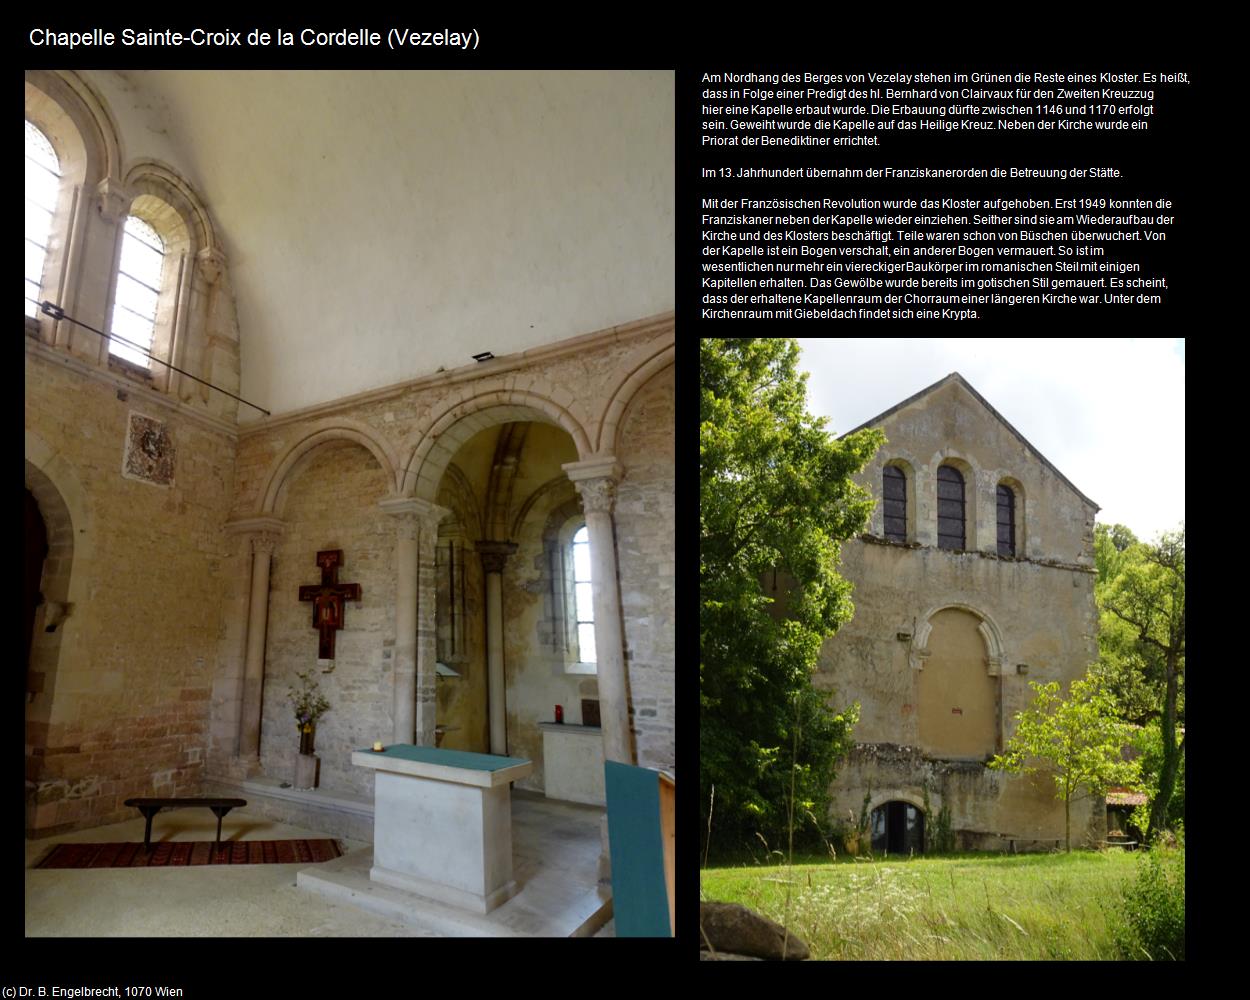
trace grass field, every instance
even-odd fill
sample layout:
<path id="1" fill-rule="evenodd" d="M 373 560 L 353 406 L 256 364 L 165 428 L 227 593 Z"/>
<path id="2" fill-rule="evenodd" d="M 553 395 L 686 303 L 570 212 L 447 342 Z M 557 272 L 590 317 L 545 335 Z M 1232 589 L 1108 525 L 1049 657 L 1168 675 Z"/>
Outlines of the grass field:
<path id="1" fill-rule="evenodd" d="M 1137 856 L 1114 849 L 1104 853 L 1083 851 L 1044 855 L 964 855 L 952 857 L 822 863 L 704 869 L 701 879 L 702 899 L 741 903 L 789 927 L 810 946 L 813 959 L 868 960 L 1019 959 L 1090 960 L 1118 958 L 1106 923 L 1106 910 L 1117 902 L 1120 889 L 1132 881 Z"/>

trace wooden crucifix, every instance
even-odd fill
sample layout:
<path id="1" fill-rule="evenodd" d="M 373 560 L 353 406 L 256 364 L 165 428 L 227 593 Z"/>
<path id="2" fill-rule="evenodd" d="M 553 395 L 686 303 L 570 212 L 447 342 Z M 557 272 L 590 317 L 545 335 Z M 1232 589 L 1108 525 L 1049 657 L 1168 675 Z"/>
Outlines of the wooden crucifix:
<path id="1" fill-rule="evenodd" d="M 326 550 L 317 553 L 316 562 L 321 569 L 322 577 L 320 585 L 307 585 L 299 587 L 299 601 L 313 601 L 313 627 L 319 629 L 319 659 L 333 660 L 335 653 L 335 632 L 344 626 L 344 600 L 360 601 L 362 589 L 358 583 L 342 584 L 337 582 L 338 569 L 342 562 L 342 550 Z"/>

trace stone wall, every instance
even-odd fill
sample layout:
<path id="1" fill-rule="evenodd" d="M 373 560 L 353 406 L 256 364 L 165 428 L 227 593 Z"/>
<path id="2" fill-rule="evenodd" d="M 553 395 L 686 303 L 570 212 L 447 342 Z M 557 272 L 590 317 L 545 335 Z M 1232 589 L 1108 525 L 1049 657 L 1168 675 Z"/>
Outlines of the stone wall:
<path id="1" fill-rule="evenodd" d="M 1013 735 L 1015 715 L 1032 702 L 1031 681 L 1071 683 L 1097 659 L 1097 615 L 1093 596 L 1092 531 L 1096 509 L 1028 448 L 956 378 L 878 422 L 888 440 L 858 480 L 879 498 L 883 464 L 902 462 L 908 484 L 908 542 L 885 541 L 881 505 L 874 510 L 867 535 L 843 544 L 841 574 L 853 584 L 854 617 L 823 645 L 814 684 L 830 693 L 833 706 L 860 703 L 860 721 L 853 735 L 861 745 L 834 782 L 832 816 L 839 823 L 860 812 L 866 794 L 875 806 L 893 797 L 920 806 L 927 786 L 934 811 L 947 804 L 961 845 L 997 848 L 1002 835 L 1044 841 L 1063 837 L 1064 811 L 1048 775 L 1010 776 L 988 771 L 983 763 Z M 939 465 L 956 459 L 969 474 L 967 552 L 937 548 L 935 479 Z M 997 555 L 995 490 L 1007 478 L 1019 496 L 1017 557 Z M 1101 804 L 1087 800 L 1073 804 L 1073 840 L 1097 836 Z"/>
<path id="2" fill-rule="evenodd" d="M 394 585 L 366 582 L 353 549 L 383 565 L 383 553 L 395 551 L 394 521 L 376 507 L 383 497 L 412 496 L 448 509 L 438 539 L 460 538 L 467 556 L 466 661 L 451 665 L 464 676 L 435 681 L 438 723 L 459 726 L 444 737 L 444 747 L 483 750 L 486 686 L 484 573 L 473 547 L 478 540 L 509 540 L 519 547 L 504 565 L 503 598 L 508 753 L 530 756 L 538 766 L 528 786 L 542 789 L 542 738 L 537 725 L 562 703 L 568 723 L 581 722 L 581 698 L 598 696 L 596 676 L 568 671 L 565 656 L 552 642 L 550 520 L 579 500 L 561 465 L 616 451 L 623 475 L 616 494 L 617 551 L 633 722 L 640 763 L 672 768 L 674 737 L 673 387 L 671 318 L 634 324 L 466 370 L 424 378 L 240 429 L 232 519 L 245 532 L 258 516 L 283 523 L 271 577 L 261 765 L 267 774 L 288 769 L 296 738 L 283 695 L 301 659 L 294 649 L 316 650 L 307 606 L 278 611 L 278 602 L 291 603 L 298 585 L 316 579 L 312 556 L 321 548 L 342 547 L 347 561 L 342 579 L 363 583 L 362 608 L 348 607 L 349 631 L 364 621 L 363 649 L 349 669 L 368 690 L 338 690 L 346 662 L 322 680 L 332 704 L 351 706 L 350 739 L 392 738 L 373 731 L 391 717 L 370 702 L 375 691 L 384 704 L 392 693 L 384 678 L 394 637 Z M 226 581 L 213 694 L 213 767 L 221 778 L 239 778 L 235 762 L 247 627 L 250 556 L 245 534 L 229 543 L 231 579 Z M 504 424 L 530 427 L 515 470 L 502 472 L 492 437 Z M 318 730 L 323 787 L 359 788 L 327 758 L 339 737 Z M 447 648 L 445 606 L 431 632 Z M 344 516 L 328 523 L 319 511 L 337 502 Z M 341 461 L 317 457 L 350 441 Z M 385 592 L 387 607 L 370 609 L 370 593 Z M 290 560 L 297 556 L 304 573 L 288 577 Z M 314 461 L 323 487 L 308 486 Z M 328 530 L 309 532 L 319 517 Z M 332 546 L 323 536 L 349 540 Z"/>
<path id="3" fill-rule="evenodd" d="M 41 588 L 49 602 L 36 617 L 27 708 L 28 833 L 42 835 L 134 816 L 120 802 L 130 796 L 182 794 L 197 791 L 202 772 L 228 550 L 222 528 L 232 500 L 235 445 L 232 435 L 179 409 L 159 404 L 151 391 L 138 385 L 132 389 L 81 374 L 31 345 L 26 354 L 25 389 L 27 479 L 56 538 Z M 123 457 L 132 412 L 156 420 L 173 446 L 172 485 L 157 485 L 123 475 Z M 46 630 L 62 604 L 73 605 L 52 633 Z"/>
<path id="4" fill-rule="evenodd" d="M 391 652 L 395 633 L 395 521 L 377 506 L 389 491 L 376 462 L 366 449 L 341 441 L 311 453 L 290 480 L 282 511 L 285 528 L 272 557 L 261 740 L 261 764 L 266 774 L 292 780 L 299 741 L 288 691 L 301 672 L 311 671 L 332 709 L 317 723 L 315 746 L 321 761 L 321 788 L 371 797 L 373 771 L 351 766 L 351 751 L 372 745 L 376 739 L 391 743 L 393 696 Z M 318 630 L 312 627 L 311 603 L 298 601 L 299 586 L 320 583 L 321 572 L 314 559 L 318 550 L 343 550 L 339 581 L 361 585 L 361 601 L 344 603 L 344 628 L 338 630 L 332 672 L 318 666 Z"/>
<path id="5" fill-rule="evenodd" d="M 620 458 L 626 473 L 617 491 L 616 529 L 626 653 L 633 712 L 632 723 L 639 765 L 675 770 L 675 631 L 673 615 L 675 603 L 675 374 L 671 368 L 653 378 L 637 395 L 622 423 Z"/>

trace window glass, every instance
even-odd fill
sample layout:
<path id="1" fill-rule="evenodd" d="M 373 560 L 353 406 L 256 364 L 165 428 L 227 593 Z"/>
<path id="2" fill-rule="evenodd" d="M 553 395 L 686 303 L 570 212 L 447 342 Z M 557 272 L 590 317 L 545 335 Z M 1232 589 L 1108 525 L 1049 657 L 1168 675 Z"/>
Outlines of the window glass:
<path id="1" fill-rule="evenodd" d="M 145 352 L 150 352 L 153 340 L 164 258 L 164 243 L 149 224 L 135 216 L 129 216 L 126 221 L 110 331 L 113 336 L 109 343 L 109 353 L 141 366 L 150 368 L 150 359 Z"/>
<path id="2" fill-rule="evenodd" d="M 904 473 L 897 466 L 886 466 L 883 470 L 883 498 L 884 534 L 889 541 L 906 542 L 906 482 Z"/>
<path id="3" fill-rule="evenodd" d="M 579 654 L 579 661 L 585 663 L 596 663 L 593 619 L 593 596 L 590 565 L 588 530 L 586 526 L 582 526 L 574 535 L 572 541 L 576 620 Z"/>
<path id="4" fill-rule="evenodd" d="M 1014 511 L 1014 492 L 1007 486 L 999 485 L 997 489 L 997 539 L 998 555 L 1015 557 Z"/>
<path id="5" fill-rule="evenodd" d="M 964 482 L 962 474 L 956 469 L 950 466 L 940 466 L 937 475 L 938 519 L 938 543 L 940 548 L 961 550 L 965 548 L 965 515 Z"/>
<path id="6" fill-rule="evenodd" d="M 37 315 L 44 266 L 60 182 L 59 161 L 50 143 L 40 130 L 27 120 L 25 126 L 25 314 L 32 317 Z"/>

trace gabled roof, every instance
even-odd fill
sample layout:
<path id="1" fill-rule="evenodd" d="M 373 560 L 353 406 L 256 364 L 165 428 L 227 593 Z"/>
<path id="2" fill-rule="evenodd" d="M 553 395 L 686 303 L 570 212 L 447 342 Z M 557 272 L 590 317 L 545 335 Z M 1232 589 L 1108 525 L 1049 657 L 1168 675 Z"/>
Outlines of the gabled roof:
<path id="1" fill-rule="evenodd" d="M 1097 511 L 1101 509 L 1098 504 L 1084 494 L 1008 421 L 958 372 L 953 372 L 942 379 L 923 389 L 892 407 L 847 432 L 842 437 L 860 430 L 875 426 L 899 411 L 951 382 L 957 382 L 977 400 L 1027 448 L 1038 460 L 1048 468 L 1077 495 Z"/>

